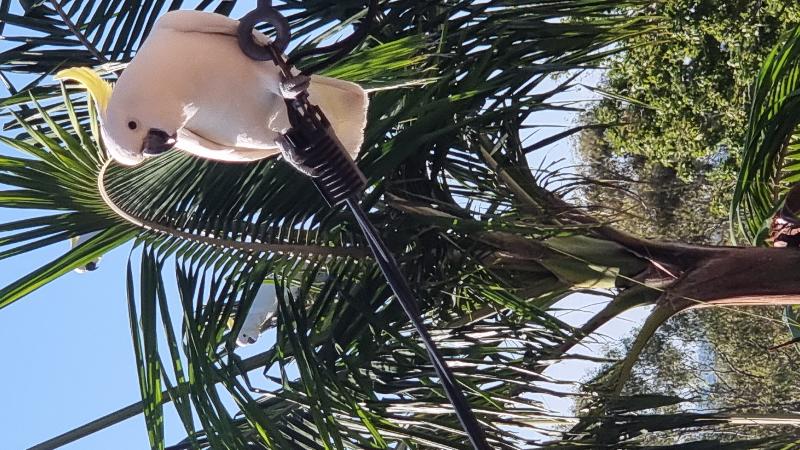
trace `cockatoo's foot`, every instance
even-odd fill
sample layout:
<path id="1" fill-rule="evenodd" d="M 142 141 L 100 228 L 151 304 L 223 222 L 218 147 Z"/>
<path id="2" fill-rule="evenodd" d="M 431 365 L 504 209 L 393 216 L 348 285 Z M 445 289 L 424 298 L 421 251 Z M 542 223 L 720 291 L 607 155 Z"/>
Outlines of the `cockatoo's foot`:
<path id="1" fill-rule="evenodd" d="M 301 93 L 307 90 L 310 85 L 310 77 L 305 75 L 300 74 L 289 78 L 283 77 L 280 83 L 280 87 L 281 95 L 286 99 L 294 99 Z"/>
<path id="2" fill-rule="evenodd" d="M 281 135 L 276 139 L 276 143 L 280 151 L 283 158 L 295 168 L 295 169 L 309 177 L 319 177 L 321 173 L 320 167 L 308 165 L 310 157 L 303 153 L 301 149 L 296 149 L 288 140 L 285 135 Z"/>

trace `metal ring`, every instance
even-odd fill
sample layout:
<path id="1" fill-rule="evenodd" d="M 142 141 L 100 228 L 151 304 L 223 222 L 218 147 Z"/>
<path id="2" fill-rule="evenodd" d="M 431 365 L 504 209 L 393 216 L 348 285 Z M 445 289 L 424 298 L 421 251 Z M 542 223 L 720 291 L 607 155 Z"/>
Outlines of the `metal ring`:
<path id="1" fill-rule="evenodd" d="M 264 46 L 256 42 L 253 37 L 253 29 L 259 23 L 266 22 L 273 26 L 276 31 L 276 38 L 272 45 L 281 53 L 285 51 L 288 46 L 291 36 L 289 23 L 283 15 L 271 6 L 271 1 L 264 0 L 260 0 L 256 8 L 241 18 L 237 31 L 240 49 L 249 57 L 255 60 L 262 61 L 273 61 L 272 52 Z"/>

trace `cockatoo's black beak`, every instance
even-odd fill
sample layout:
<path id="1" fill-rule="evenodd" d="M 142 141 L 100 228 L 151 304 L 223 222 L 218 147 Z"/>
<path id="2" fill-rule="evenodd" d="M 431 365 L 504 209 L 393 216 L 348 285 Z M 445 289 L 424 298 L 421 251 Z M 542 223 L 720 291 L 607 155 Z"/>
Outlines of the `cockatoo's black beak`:
<path id="1" fill-rule="evenodd" d="M 150 129 L 144 139 L 142 147 L 142 153 L 146 156 L 154 156 L 159 155 L 173 148 L 176 142 L 176 138 L 174 135 L 170 135 L 164 131 L 159 129 Z"/>

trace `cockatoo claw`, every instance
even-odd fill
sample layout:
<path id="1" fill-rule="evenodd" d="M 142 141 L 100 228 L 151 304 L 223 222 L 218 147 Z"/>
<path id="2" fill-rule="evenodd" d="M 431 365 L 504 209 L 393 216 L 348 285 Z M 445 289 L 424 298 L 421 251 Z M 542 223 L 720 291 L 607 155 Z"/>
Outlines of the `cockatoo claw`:
<path id="1" fill-rule="evenodd" d="M 283 76 L 280 85 L 281 94 L 284 98 L 289 100 L 297 98 L 297 96 L 308 89 L 310 85 L 311 77 L 301 74 L 287 78 Z"/>
<path id="2" fill-rule="evenodd" d="M 310 160 L 310 156 L 304 153 L 304 149 L 299 149 L 292 145 L 291 143 L 285 135 L 280 135 L 276 140 L 276 144 L 280 150 L 282 157 L 297 170 L 305 175 L 313 178 L 321 176 L 321 167 L 309 165 Z"/>

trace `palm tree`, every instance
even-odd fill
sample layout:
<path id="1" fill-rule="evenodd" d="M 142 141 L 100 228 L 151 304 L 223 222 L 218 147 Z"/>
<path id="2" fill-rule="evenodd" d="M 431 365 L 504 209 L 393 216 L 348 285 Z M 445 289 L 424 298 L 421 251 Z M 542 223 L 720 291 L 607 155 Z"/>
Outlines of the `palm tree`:
<path id="1" fill-rule="evenodd" d="M 409 324 L 378 271 L 352 218 L 345 211 L 328 209 L 311 184 L 275 159 L 241 166 L 216 163 L 174 152 L 135 168 L 107 167 L 97 142 L 95 112 L 79 91 L 52 82 L 48 75 L 69 66 L 94 66 L 112 78 L 130 59 L 165 6 L 165 2 L 67 1 L 21 2 L 25 14 L 11 13 L 11 1 L 0 1 L 1 21 L 30 32 L 4 38 L 17 44 L 0 55 L 0 74 L 12 94 L 2 102 L 6 129 L 15 136 L 0 138 L 22 156 L 0 158 L 3 207 L 53 211 L 1 225 L 0 258 L 7 258 L 77 236 L 99 232 L 78 247 L 0 290 L 0 307 L 8 305 L 45 284 L 122 244 L 135 247 L 127 267 L 127 294 L 143 402 L 115 417 L 143 411 L 152 448 L 164 448 L 163 407 L 172 401 L 186 429 L 186 439 L 170 448 L 467 448 L 467 441 Z M 735 413 L 649 415 L 647 410 L 683 399 L 622 396 L 617 388 L 635 358 L 630 356 L 609 377 L 610 390 L 581 421 L 558 417 L 535 398 L 550 391 L 538 383 L 545 368 L 609 318 L 630 307 L 651 302 L 658 305 L 640 340 L 672 313 L 698 304 L 732 303 L 756 296 L 766 302 L 795 301 L 800 288 L 786 273 L 765 274 L 744 270 L 756 258 L 792 265 L 799 257 L 789 250 L 699 247 L 650 241 L 622 233 L 566 203 L 549 188 L 550 176 L 533 176 L 525 157 L 539 147 L 578 131 L 573 129 L 528 145 L 520 135 L 531 112 L 560 108 L 549 100 L 572 85 L 574 71 L 593 67 L 605 56 L 624 49 L 625 37 L 657 30 L 660 18 L 647 15 L 647 2 L 639 0 L 457 1 L 424 2 L 392 0 L 381 2 L 380 24 L 362 45 L 324 73 L 373 87 L 366 137 L 359 163 L 371 182 L 364 204 L 415 288 L 428 325 L 486 431 L 492 448 L 634 446 L 643 430 L 675 430 L 734 425 L 745 419 Z M 298 42 L 314 46 L 363 14 L 362 2 L 313 0 L 283 4 Z M 259 286 L 266 281 L 278 284 L 277 339 L 265 352 L 243 361 L 236 356 L 233 341 Z M 545 310 L 572 291 L 611 289 L 615 297 L 600 314 L 578 329 L 562 322 Z M 231 15 L 236 1 L 203 1 L 197 8 Z M 255 368 L 274 386 L 264 393 L 250 388 Z M 12 72 L 33 76 L 26 86 L 15 86 L 5 74 Z M 552 74 L 569 74 L 553 89 L 541 90 Z M 168 302 L 181 302 L 183 317 L 170 317 Z M 170 271 L 177 276 L 177 296 L 163 277 Z M 741 284 L 712 283 L 735 272 Z M 729 448 L 753 448 L 760 443 L 747 440 Z M 229 413 L 224 399 L 235 401 L 239 413 Z M 641 9 L 640 16 L 620 13 L 622 7 Z M 553 439 L 553 426 L 573 426 Z M 774 437 L 769 444 L 792 440 L 789 435 Z M 65 437 L 61 443 L 85 433 L 86 429 Z M 177 0 L 168 9 L 187 7 Z"/>

